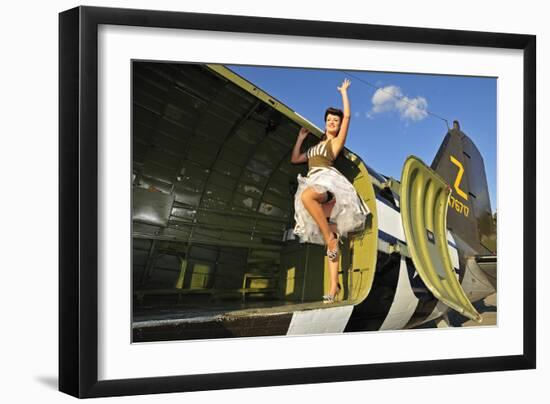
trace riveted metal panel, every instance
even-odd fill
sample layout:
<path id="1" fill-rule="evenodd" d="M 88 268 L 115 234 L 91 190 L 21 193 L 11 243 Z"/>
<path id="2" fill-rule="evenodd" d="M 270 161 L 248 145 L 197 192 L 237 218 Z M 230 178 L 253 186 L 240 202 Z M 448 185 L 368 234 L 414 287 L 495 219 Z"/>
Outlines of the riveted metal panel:
<path id="1" fill-rule="evenodd" d="M 147 224 L 165 227 L 167 226 L 174 198 L 174 194 L 166 194 L 159 192 L 154 192 L 141 188 L 134 188 L 133 199 L 133 220 Z"/>

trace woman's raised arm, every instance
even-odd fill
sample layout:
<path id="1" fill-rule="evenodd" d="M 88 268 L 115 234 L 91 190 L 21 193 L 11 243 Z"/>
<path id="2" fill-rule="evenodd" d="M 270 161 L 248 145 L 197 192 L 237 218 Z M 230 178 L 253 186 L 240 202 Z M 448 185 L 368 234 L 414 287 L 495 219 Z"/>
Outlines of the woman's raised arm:
<path id="1" fill-rule="evenodd" d="M 343 116 L 339 132 L 337 137 L 333 139 L 332 144 L 332 148 L 335 158 L 340 152 L 343 149 L 347 135 L 348 130 L 351 116 L 351 110 L 347 90 L 351 83 L 348 79 L 345 79 L 341 86 L 336 89 L 342 94 L 343 109 Z"/>

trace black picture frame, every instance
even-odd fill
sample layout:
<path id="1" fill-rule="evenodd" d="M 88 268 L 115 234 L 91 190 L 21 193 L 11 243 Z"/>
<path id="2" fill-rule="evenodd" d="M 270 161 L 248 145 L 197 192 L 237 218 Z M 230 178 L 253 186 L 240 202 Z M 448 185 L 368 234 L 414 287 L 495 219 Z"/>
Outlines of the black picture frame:
<path id="1" fill-rule="evenodd" d="M 272 18 L 110 8 L 78 7 L 59 14 L 59 258 L 59 391 L 81 398 L 254 387 L 314 383 L 527 369 L 536 368 L 536 124 L 536 36 L 527 35 L 418 28 Z M 523 224 L 523 351 L 522 355 L 391 363 L 352 365 L 333 367 L 302 368 L 98 381 L 98 90 L 98 28 L 99 24 L 317 37 L 496 48 L 518 49 L 523 51 L 524 74 L 523 81 L 523 163 Z"/>

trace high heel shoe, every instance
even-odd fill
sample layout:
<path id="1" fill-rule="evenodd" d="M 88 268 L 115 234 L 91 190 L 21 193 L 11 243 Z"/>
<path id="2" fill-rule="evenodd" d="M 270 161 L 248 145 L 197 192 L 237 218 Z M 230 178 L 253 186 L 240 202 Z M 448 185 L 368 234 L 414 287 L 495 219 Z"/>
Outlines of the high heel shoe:
<path id="1" fill-rule="evenodd" d="M 330 261 L 336 261 L 338 257 L 339 249 L 338 243 L 343 243 L 338 233 L 332 233 L 332 234 L 337 236 L 335 237 L 333 235 L 333 239 L 335 238 L 336 239 L 337 243 L 336 244 L 336 248 L 332 250 L 328 247 L 328 243 L 327 246 L 327 256 Z"/>
<path id="2" fill-rule="evenodd" d="M 341 292 L 341 288 L 339 282 L 337 285 L 336 293 L 335 291 L 334 295 L 326 294 L 328 295 L 323 295 L 323 302 L 324 304 L 328 304 L 335 303 L 340 292 Z"/>

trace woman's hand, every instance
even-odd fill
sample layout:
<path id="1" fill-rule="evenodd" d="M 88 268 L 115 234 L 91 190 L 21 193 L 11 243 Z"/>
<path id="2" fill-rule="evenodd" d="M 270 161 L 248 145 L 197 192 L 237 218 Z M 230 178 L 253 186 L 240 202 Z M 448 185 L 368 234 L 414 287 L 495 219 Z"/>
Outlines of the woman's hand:
<path id="1" fill-rule="evenodd" d="M 309 133 L 307 129 L 302 127 L 299 132 L 297 138 L 296 142 L 293 149 L 291 157 L 291 163 L 295 164 L 306 163 L 308 160 L 306 153 L 301 153 L 300 150 L 302 143 Z"/>
<path id="2" fill-rule="evenodd" d="M 340 87 L 337 87 L 338 91 L 342 93 L 342 92 L 346 92 L 349 87 L 351 84 L 350 80 L 349 80 L 346 78 Z"/>
<path id="3" fill-rule="evenodd" d="M 309 129 L 308 131 L 307 129 L 302 127 L 299 132 L 298 135 L 298 139 L 303 140 L 306 138 L 309 133 Z"/>

